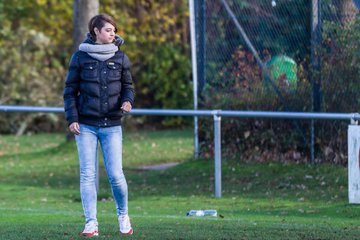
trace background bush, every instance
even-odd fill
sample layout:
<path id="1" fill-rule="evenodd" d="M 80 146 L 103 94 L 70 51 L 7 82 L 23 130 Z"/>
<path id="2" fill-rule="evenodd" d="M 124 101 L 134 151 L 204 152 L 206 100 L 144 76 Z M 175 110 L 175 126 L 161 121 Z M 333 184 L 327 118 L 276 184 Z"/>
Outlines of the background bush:
<path id="1" fill-rule="evenodd" d="M 281 88 L 281 84 L 275 80 L 283 97 L 279 97 L 275 92 L 264 85 L 264 75 L 259 68 L 251 52 L 245 47 L 239 46 L 232 52 L 231 57 L 223 66 L 213 78 L 208 78 L 202 103 L 204 108 L 238 110 L 287 111 L 312 112 L 312 87 L 311 72 L 314 71 L 309 64 L 310 55 L 305 55 L 301 58 L 296 58 L 298 67 L 297 75 L 298 81 L 296 90 Z M 338 112 L 345 113 L 358 112 L 360 94 L 359 75 L 359 55 L 360 51 L 358 41 L 360 32 L 359 23 L 359 18 L 346 22 L 340 22 L 333 18 L 328 18 L 323 21 L 323 39 L 320 53 L 321 61 L 321 68 L 319 74 L 321 78 L 321 112 Z M 237 118 L 229 119 L 223 118 L 222 125 L 222 138 L 224 151 L 230 155 L 242 154 L 246 159 L 264 161 L 278 159 L 282 161 L 309 161 L 310 153 L 310 140 L 311 130 L 309 120 L 295 120 L 241 119 Z M 330 121 L 315 121 L 315 139 L 316 157 L 315 161 L 320 162 L 324 161 L 340 164 L 347 164 L 347 126 L 349 122 L 328 120 Z M 213 124 L 211 119 L 201 119 L 201 131 L 203 152 L 209 156 L 212 152 L 212 137 L 211 130 Z M 261 55 L 264 62 L 271 56 L 273 50 Z"/>
<path id="2" fill-rule="evenodd" d="M 63 106 L 62 93 L 68 65 L 72 52 L 72 12 L 73 4 L 71 0 L 62 1 L 54 0 L 31 0 L 27 1 L 17 0 L 0 3 L 0 20 L 4 26 L 0 33 L 0 55 L 2 62 L 0 69 L 0 104 L 13 105 Z M 100 4 L 100 12 L 105 12 L 114 16 L 119 26 L 119 34 L 126 40 L 122 48 L 129 56 L 132 63 L 132 71 L 136 92 L 136 108 L 188 108 L 192 106 L 191 60 L 188 39 L 188 18 L 186 1 L 119 1 L 102 0 Z M 1 121 L 0 133 L 15 133 L 19 134 L 37 129 L 49 130 L 49 125 L 45 128 L 38 124 L 39 114 L 26 114 L 5 114 Z M 147 118 L 139 116 L 137 121 L 127 122 L 141 127 L 150 126 L 167 126 L 171 127 L 190 124 L 182 118 Z M 63 129 L 67 126 L 62 117 L 55 115 L 50 118 L 52 130 Z"/>

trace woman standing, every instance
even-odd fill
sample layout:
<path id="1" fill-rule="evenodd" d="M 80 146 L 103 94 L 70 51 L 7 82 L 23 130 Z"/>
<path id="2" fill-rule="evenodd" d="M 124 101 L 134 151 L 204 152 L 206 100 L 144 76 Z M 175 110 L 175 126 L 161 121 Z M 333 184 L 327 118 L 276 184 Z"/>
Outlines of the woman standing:
<path id="1" fill-rule="evenodd" d="M 110 15 L 100 14 L 93 17 L 89 22 L 87 39 L 79 46 L 79 50 L 75 52 L 71 58 L 64 91 L 64 105 L 66 117 L 70 131 L 75 134 L 80 166 L 80 190 L 83 208 L 86 222 L 84 230 L 80 236 L 98 236 L 96 176 L 98 142 L 100 142 L 104 163 L 116 205 L 117 214 L 121 233 L 129 235 L 133 233 L 128 214 L 128 192 L 127 183 L 122 168 L 122 137 L 121 118 L 123 114 L 131 111 L 134 100 L 134 91 L 130 69 L 130 63 L 128 57 L 119 48 L 125 41 L 116 34 L 117 30 L 116 23 Z"/>

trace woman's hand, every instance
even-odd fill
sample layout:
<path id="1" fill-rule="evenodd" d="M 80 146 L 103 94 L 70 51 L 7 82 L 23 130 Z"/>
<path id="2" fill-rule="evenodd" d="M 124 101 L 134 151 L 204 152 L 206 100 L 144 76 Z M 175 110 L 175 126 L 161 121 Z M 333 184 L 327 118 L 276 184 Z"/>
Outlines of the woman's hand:
<path id="1" fill-rule="evenodd" d="M 122 111 L 126 113 L 130 112 L 132 108 L 132 106 L 130 102 L 128 101 L 126 101 L 122 104 L 121 109 Z"/>
<path id="2" fill-rule="evenodd" d="M 70 131 L 76 135 L 80 135 L 80 128 L 78 122 L 74 122 L 70 124 L 69 129 Z"/>

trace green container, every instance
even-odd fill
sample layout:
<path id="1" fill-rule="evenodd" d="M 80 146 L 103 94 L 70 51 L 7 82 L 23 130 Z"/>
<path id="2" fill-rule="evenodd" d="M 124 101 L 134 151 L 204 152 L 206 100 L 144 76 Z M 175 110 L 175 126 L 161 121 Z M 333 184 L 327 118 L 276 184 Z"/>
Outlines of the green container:
<path id="1" fill-rule="evenodd" d="M 295 90 L 297 86 L 297 66 L 296 62 L 292 59 L 288 57 L 283 55 L 278 55 L 280 56 L 275 56 L 269 60 L 266 64 L 266 66 L 272 79 L 277 86 L 282 89 L 284 89 Z M 267 79 L 265 78 L 265 82 L 267 82 Z"/>

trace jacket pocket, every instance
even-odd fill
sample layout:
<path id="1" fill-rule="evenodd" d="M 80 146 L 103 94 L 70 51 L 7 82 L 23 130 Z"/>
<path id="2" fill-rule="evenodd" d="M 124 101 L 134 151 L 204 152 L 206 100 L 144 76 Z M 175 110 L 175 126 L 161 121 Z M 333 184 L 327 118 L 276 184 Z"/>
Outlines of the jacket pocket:
<path id="1" fill-rule="evenodd" d="M 120 80 L 121 76 L 121 72 L 122 68 L 121 64 L 116 62 L 107 62 L 107 67 L 109 72 L 108 77 L 109 80 Z"/>
<path id="2" fill-rule="evenodd" d="M 85 62 L 81 70 L 81 78 L 85 80 L 92 81 L 97 81 L 98 77 L 98 62 Z"/>

